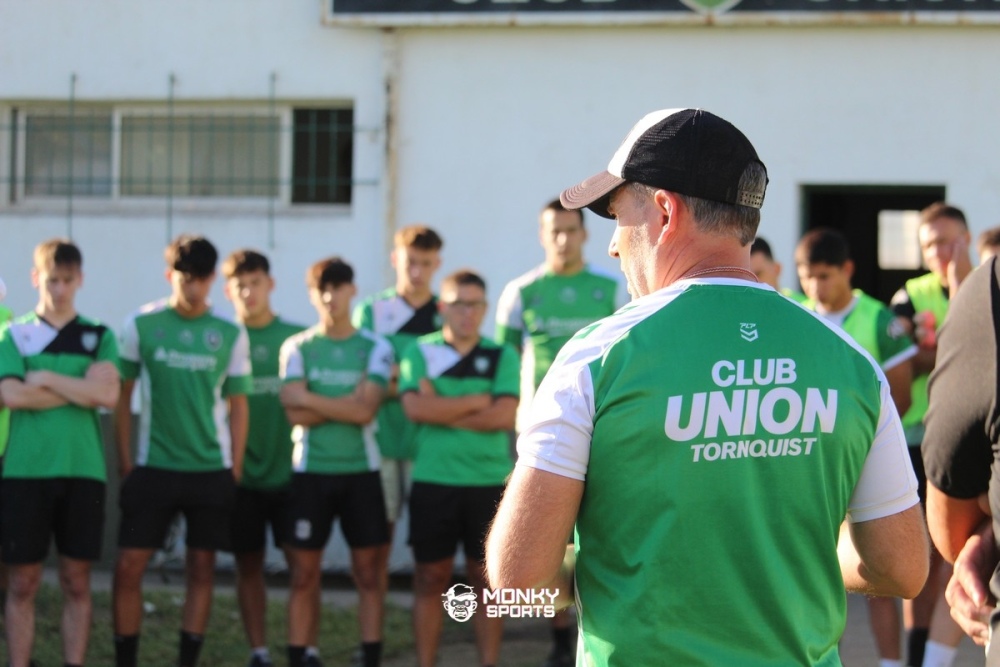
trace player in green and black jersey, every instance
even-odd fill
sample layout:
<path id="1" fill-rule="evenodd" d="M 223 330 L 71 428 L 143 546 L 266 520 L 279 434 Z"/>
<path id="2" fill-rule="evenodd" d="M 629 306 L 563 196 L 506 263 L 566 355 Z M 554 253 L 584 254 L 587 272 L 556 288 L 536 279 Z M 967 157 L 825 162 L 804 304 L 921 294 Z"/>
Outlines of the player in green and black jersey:
<path id="1" fill-rule="evenodd" d="M 334 520 L 338 517 L 351 553 L 352 574 L 359 593 L 359 619 L 363 666 L 376 667 L 381 660 L 384 593 L 383 580 L 389 535 L 379 470 L 379 453 L 371 425 L 386 389 L 394 361 L 390 343 L 379 335 L 353 327 L 350 320 L 350 303 L 356 293 L 351 266 L 334 256 L 311 265 L 307 275 L 310 299 L 319 316 L 318 324 L 287 340 L 281 347 L 281 401 L 293 428 L 292 478 L 289 495 L 289 518 L 292 528 L 288 541 L 292 580 L 289 601 L 289 667 L 310 667 L 320 664 L 317 657 L 306 653 L 309 645 L 315 645 L 318 621 L 322 553 L 331 533 Z"/>
<path id="2" fill-rule="evenodd" d="M 242 476 L 236 491 L 236 501 L 232 526 L 232 545 L 237 571 L 237 595 L 245 631 L 252 650 L 249 667 L 267 667 L 273 665 L 266 644 L 266 590 L 264 576 L 266 530 L 269 525 L 275 547 L 283 547 L 287 540 L 288 526 L 287 511 L 288 487 L 291 476 L 291 428 L 278 398 L 280 390 L 279 355 L 281 345 L 288 338 L 302 331 L 303 327 L 283 320 L 272 310 L 271 299 L 274 283 L 267 257 L 256 251 L 244 249 L 231 253 L 222 264 L 226 296 L 234 305 L 237 321 L 245 326 L 248 334 L 253 375 L 253 387 L 249 396 L 250 419 Z"/>
<path id="3" fill-rule="evenodd" d="M 40 295 L 35 311 L 20 317 L 0 331 L 0 395 L 12 414 L 10 439 L 1 484 L 2 559 L 10 568 L 5 620 L 10 666 L 28 667 L 34 636 L 34 603 L 50 541 L 54 534 L 59 557 L 60 582 L 64 599 L 62 635 L 65 665 L 83 665 L 91 622 L 90 565 L 99 557 L 103 534 L 105 490 L 105 463 L 97 407 L 113 408 L 119 396 L 117 344 L 108 327 L 78 315 L 73 300 L 82 283 L 82 257 L 78 247 L 65 239 L 52 239 L 35 248 L 32 280 Z"/>
<path id="4" fill-rule="evenodd" d="M 423 336 L 407 349 L 400 364 L 400 390 L 406 415 L 418 424 L 410 510 L 410 541 L 416 563 L 413 625 L 419 666 L 434 665 L 440 635 L 443 610 L 442 596 L 449 587 L 457 544 L 463 543 L 470 583 L 480 591 L 485 587 L 483 540 L 512 467 L 507 432 L 513 428 L 518 400 L 519 358 L 514 348 L 482 338 L 479 331 L 487 306 L 484 280 L 472 271 L 460 271 L 445 278 L 441 287 L 442 331 Z M 502 633 L 502 620 L 481 614 L 473 617 L 480 659 L 484 665 L 496 665 Z"/>
<path id="5" fill-rule="evenodd" d="M 180 667 L 196 665 L 211 607 L 216 550 L 230 548 L 230 523 L 237 482 L 241 476 L 248 423 L 247 395 L 252 387 L 248 337 L 243 326 L 213 314 L 207 298 L 216 273 L 217 251 L 205 237 L 182 235 L 169 245 L 165 254 L 171 297 L 144 306 L 127 320 L 121 335 L 123 390 L 115 414 L 119 469 L 122 476 L 120 546 L 113 587 L 116 667 L 135 667 L 138 661 L 138 639 L 142 617 L 142 575 L 154 551 L 162 546 L 171 522 L 179 512 L 185 517 L 187 586 L 180 639 Z M 131 394 L 138 380 L 141 387 L 142 408 L 134 468 L 131 450 Z"/>

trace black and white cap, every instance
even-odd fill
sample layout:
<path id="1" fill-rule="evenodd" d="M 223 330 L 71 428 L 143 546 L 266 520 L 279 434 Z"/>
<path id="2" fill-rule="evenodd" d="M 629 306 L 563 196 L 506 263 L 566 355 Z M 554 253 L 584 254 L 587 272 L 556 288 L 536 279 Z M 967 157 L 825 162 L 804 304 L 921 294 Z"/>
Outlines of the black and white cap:
<path id="1" fill-rule="evenodd" d="M 755 161 L 765 169 L 753 146 L 743 133 L 727 121 L 703 109 L 667 109 L 649 113 L 634 126 L 612 158 L 606 170 L 561 193 L 560 200 L 569 209 L 587 208 L 606 219 L 612 217 L 607 211 L 611 193 L 623 183 L 634 182 L 694 197 L 760 209 L 763 203 L 767 181 L 756 190 L 740 190 L 739 184 L 746 167 Z"/>

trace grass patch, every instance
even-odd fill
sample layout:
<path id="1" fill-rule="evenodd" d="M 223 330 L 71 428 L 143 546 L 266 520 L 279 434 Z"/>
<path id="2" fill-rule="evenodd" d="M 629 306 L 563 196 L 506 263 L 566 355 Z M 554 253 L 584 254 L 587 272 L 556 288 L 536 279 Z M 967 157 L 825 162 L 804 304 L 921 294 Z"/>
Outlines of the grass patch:
<path id="1" fill-rule="evenodd" d="M 144 615 L 140 645 L 139 665 L 176 665 L 183 591 L 149 589 L 144 592 L 144 600 L 154 608 Z M 249 652 L 235 596 L 230 592 L 217 590 L 200 662 L 205 667 L 240 667 L 247 663 Z M 50 667 L 63 664 L 59 626 L 62 602 L 59 588 L 44 584 L 39 592 L 36 607 L 36 635 L 33 655 L 42 667 Z M 320 623 L 319 650 L 327 665 L 345 664 L 359 642 L 356 609 L 342 609 L 324 605 Z M 109 591 L 95 591 L 93 621 L 87 660 L 87 665 L 106 667 L 114 664 Z M 414 651 L 410 610 L 387 604 L 384 628 L 384 657 L 389 658 Z M 277 665 L 286 663 L 286 604 L 282 598 L 268 602 L 268 644 Z"/>

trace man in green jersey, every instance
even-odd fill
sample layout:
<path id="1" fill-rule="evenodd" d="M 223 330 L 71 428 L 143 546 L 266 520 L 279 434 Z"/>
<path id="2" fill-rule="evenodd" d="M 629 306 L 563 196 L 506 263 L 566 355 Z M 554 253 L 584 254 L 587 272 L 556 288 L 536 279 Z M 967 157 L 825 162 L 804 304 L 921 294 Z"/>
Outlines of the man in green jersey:
<path id="1" fill-rule="evenodd" d="M 527 413 L 531 398 L 561 347 L 580 329 L 616 311 L 618 280 L 604 271 L 590 266 L 584 261 L 583 250 L 587 237 L 582 210 L 568 211 L 558 199 L 546 203 L 539 214 L 539 239 L 545 254 L 544 263 L 512 281 L 505 288 L 498 302 L 496 316 L 496 340 L 510 344 L 522 354 L 521 398 L 518 410 L 519 425 Z M 545 663 L 545 667 L 556 667 L 572 664 L 572 648 L 570 637 L 571 615 L 563 610 L 552 620 L 553 647 Z"/>
<path id="2" fill-rule="evenodd" d="M 515 349 L 483 338 L 479 332 L 487 306 L 485 281 L 475 273 L 465 270 L 448 275 L 441 284 L 440 309 L 444 322 L 442 331 L 421 337 L 406 350 L 400 364 L 400 390 L 405 413 L 419 425 L 410 504 L 410 542 L 415 558 L 413 623 L 418 666 L 434 666 L 443 622 L 444 600 L 452 602 L 454 590 L 449 591 L 456 548 L 462 542 L 466 558 L 466 574 L 474 590 L 470 599 L 486 591 L 483 540 L 512 466 L 507 432 L 514 427 L 518 399 L 519 359 Z M 480 665 L 497 665 L 502 632 L 502 619 L 481 613 L 473 615 Z M 564 545 L 568 530 L 562 535 Z"/>
<path id="3" fill-rule="evenodd" d="M 119 396 L 117 344 L 110 329 L 77 314 L 74 296 L 83 283 L 81 252 L 71 241 L 54 238 L 35 247 L 32 280 L 40 295 L 35 311 L 16 319 L 0 331 L 0 396 L 12 413 L 10 441 L 0 486 L 1 555 L 10 572 L 5 618 L 9 663 L 13 667 L 29 667 L 35 628 L 34 603 L 50 541 L 54 534 L 59 557 L 59 578 L 64 600 L 61 629 L 65 665 L 83 665 L 91 621 L 90 566 L 100 555 L 104 526 L 105 464 L 97 407 L 113 408 Z"/>
<path id="4" fill-rule="evenodd" d="M 379 454 L 371 425 L 388 384 L 393 362 L 392 346 L 384 337 L 354 327 L 350 320 L 351 299 L 356 295 L 353 268 L 337 256 L 314 263 L 306 274 L 310 300 L 319 315 L 319 324 L 287 340 L 281 347 L 281 401 L 294 428 L 293 469 L 289 498 L 291 584 L 288 613 L 288 651 L 290 667 L 320 665 L 317 655 L 306 651 L 317 639 L 322 557 L 334 520 L 338 518 L 350 549 L 352 573 L 359 595 L 358 609 L 363 667 L 376 667 L 381 660 L 384 599 L 383 578 L 389 536 L 379 471 Z"/>
<path id="5" fill-rule="evenodd" d="M 122 514 L 118 540 L 120 549 L 113 580 L 113 613 L 116 667 L 135 667 L 138 663 L 138 646 L 142 617 L 142 576 L 155 550 L 162 547 L 169 528 L 177 513 L 184 515 L 186 530 L 186 592 L 182 615 L 178 665 L 185 667 L 196 665 L 211 609 L 216 551 L 230 548 L 230 526 L 236 483 L 241 476 L 248 423 L 247 395 L 252 387 L 248 337 L 243 326 L 213 314 L 208 298 L 218 259 L 216 248 L 204 236 L 180 235 L 165 249 L 166 278 L 171 286 L 171 297 L 143 306 L 126 320 L 121 336 L 123 387 L 114 418 L 121 480 L 120 504 Z M 134 466 L 131 448 L 131 398 L 136 381 L 140 380 L 142 405 Z"/>
<path id="6" fill-rule="evenodd" d="M 800 282 L 808 298 L 803 304 L 844 330 L 878 362 L 886 377 L 897 412 L 904 415 L 910 404 L 910 387 L 912 380 L 912 357 L 918 352 L 904 326 L 887 306 L 859 290 L 850 289 L 854 268 L 847 240 L 839 231 L 819 227 L 805 234 L 795 249 L 796 267 Z M 880 667 L 902 667 L 900 648 L 900 633 L 902 625 L 895 598 L 868 597 L 870 622 L 880 659 Z"/>
<path id="7" fill-rule="evenodd" d="M 557 588 L 565 598 L 570 581 L 558 577 L 565 557 L 565 536 L 576 524 L 575 577 L 580 631 L 579 664 L 840 665 L 836 646 L 845 626 L 845 591 L 914 596 L 926 579 L 927 540 L 902 433 L 883 372 L 852 340 L 812 313 L 757 282 L 748 261 L 768 177 L 750 141 L 730 123 L 701 109 L 670 109 L 650 113 L 636 124 L 603 172 L 562 193 L 567 208 L 583 207 L 618 222 L 608 252 L 619 260 L 634 300 L 611 317 L 583 330 L 564 347 L 536 394 L 528 427 L 518 439 L 518 460 L 487 544 L 489 579 L 495 590 Z"/>
<path id="8" fill-rule="evenodd" d="M 937 347 L 936 330 L 945 320 L 950 299 L 957 291 L 960 284 L 972 270 L 969 249 L 971 238 L 964 213 L 960 208 L 939 201 L 921 211 L 918 232 L 918 238 L 924 263 L 930 270 L 927 274 L 908 280 L 891 299 L 891 309 L 906 325 L 918 348 L 918 354 L 913 358 L 914 378 L 911 387 L 911 407 L 901 416 L 913 466 L 917 476 L 921 500 L 925 500 L 926 478 L 920 449 L 924 438 L 924 420 L 928 404 L 927 386 L 930 372 L 935 368 Z M 950 575 L 950 566 L 943 561 L 937 551 L 933 550 L 927 587 L 904 610 L 904 624 L 909 629 L 907 665 L 923 665 L 925 650 L 934 654 L 950 652 L 962 636 L 958 628 L 952 621 L 944 604 L 942 588 Z"/>
<path id="9" fill-rule="evenodd" d="M 803 294 L 787 288 L 782 288 L 778 285 L 782 268 L 782 264 L 774 259 L 770 245 L 764 238 L 757 236 L 753 242 L 750 255 L 751 269 L 755 274 L 760 282 L 769 285 L 787 297 L 802 303 L 807 297 Z"/>
<path id="10" fill-rule="evenodd" d="M 270 525 L 274 546 L 283 547 L 288 538 L 287 488 L 291 478 L 291 428 L 278 398 L 281 385 L 279 370 L 279 350 L 286 339 L 302 331 L 303 327 L 286 321 L 276 315 L 271 306 L 271 294 L 275 286 L 267 256 L 253 250 L 243 249 L 231 253 L 222 264 L 226 297 L 233 303 L 237 321 L 246 328 L 249 340 L 253 377 L 253 388 L 248 398 L 250 419 L 242 476 L 236 491 L 236 500 L 232 523 L 232 547 L 236 563 L 236 586 L 241 615 L 252 653 L 248 667 L 269 667 L 272 663 L 266 643 L 266 591 L 264 573 L 266 530 Z"/>
<path id="11" fill-rule="evenodd" d="M 386 337 L 392 345 L 396 359 L 401 358 L 404 349 L 418 337 L 438 330 L 440 326 L 437 297 L 432 293 L 432 280 L 441 263 L 442 238 L 428 226 L 417 224 L 405 227 L 396 232 L 390 260 L 396 275 L 396 286 L 364 299 L 355 307 L 352 318 L 354 326 Z M 381 454 L 380 470 L 391 538 L 407 498 L 415 448 L 414 439 L 416 427 L 405 415 L 398 398 L 398 366 L 394 366 L 384 401 L 378 412 L 376 436 Z M 387 544 L 383 558 L 388 566 L 391 544 Z M 387 571 L 383 582 L 387 587 L 388 575 Z"/>

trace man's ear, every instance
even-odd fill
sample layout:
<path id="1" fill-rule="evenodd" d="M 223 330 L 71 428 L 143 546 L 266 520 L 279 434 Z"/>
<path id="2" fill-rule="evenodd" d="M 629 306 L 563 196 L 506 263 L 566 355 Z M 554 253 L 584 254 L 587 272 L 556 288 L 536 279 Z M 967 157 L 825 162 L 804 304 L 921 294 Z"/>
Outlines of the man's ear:
<path id="1" fill-rule="evenodd" d="M 668 237 L 678 232 L 679 214 L 682 204 L 676 194 L 665 190 L 658 190 L 654 193 L 653 200 L 659 220 L 660 228 L 656 244 L 661 245 L 665 243 Z"/>

